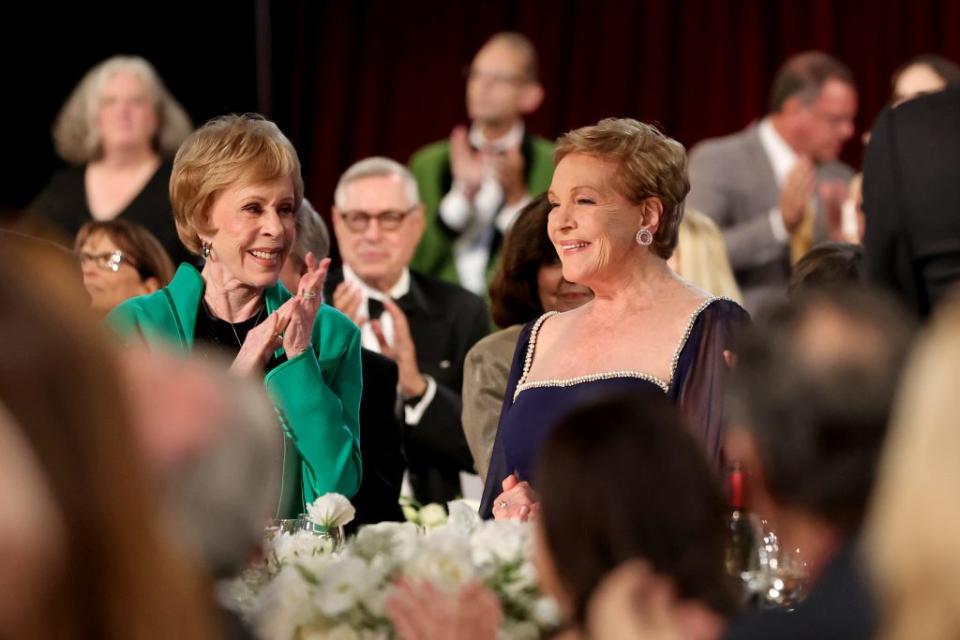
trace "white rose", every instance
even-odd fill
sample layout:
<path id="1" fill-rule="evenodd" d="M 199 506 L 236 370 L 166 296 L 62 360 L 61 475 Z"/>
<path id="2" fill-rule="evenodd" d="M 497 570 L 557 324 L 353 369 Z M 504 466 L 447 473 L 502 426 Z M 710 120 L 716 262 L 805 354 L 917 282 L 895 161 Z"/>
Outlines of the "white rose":
<path id="1" fill-rule="evenodd" d="M 470 542 L 473 562 L 479 566 L 495 563 L 507 563 L 527 559 L 529 551 L 529 524 L 514 520 L 507 520 L 497 521 L 485 521 L 470 535 Z"/>
<path id="2" fill-rule="evenodd" d="M 289 566 L 283 568 L 263 590 L 254 606 L 252 614 L 259 636 L 267 640 L 291 640 L 299 628 L 309 622 L 313 615 L 313 610 L 310 600 L 312 586 L 305 581 L 295 567 Z"/>
<path id="3" fill-rule="evenodd" d="M 389 522 L 384 522 L 361 527 L 349 547 L 351 553 L 372 562 L 376 561 L 381 564 L 388 564 L 405 561 L 411 556 L 419 540 L 419 533 L 415 524 L 408 522 L 401 523 Z M 393 562 L 383 563 L 384 558 Z"/>
<path id="4" fill-rule="evenodd" d="M 337 558 L 329 563 L 317 586 L 314 599 L 315 606 L 325 615 L 331 617 L 339 616 L 354 607 L 358 601 L 368 597 L 370 592 L 380 587 L 382 575 L 369 567 L 365 561 L 359 558 L 346 555 Z"/>
<path id="5" fill-rule="evenodd" d="M 420 522 L 423 527 L 427 529 L 435 529 L 447 523 L 447 514 L 442 505 L 435 503 L 431 503 L 426 505 L 420 510 L 419 515 Z"/>
<path id="6" fill-rule="evenodd" d="M 308 515 L 311 521 L 328 529 L 346 525 L 355 518 L 355 509 L 346 497 L 337 493 L 328 493 L 319 497 L 312 503 L 307 506 Z"/>
<path id="7" fill-rule="evenodd" d="M 448 525 L 463 531 L 465 533 L 470 533 L 480 525 L 482 521 L 479 515 L 479 504 L 475 501 L 463 499 L 449 502 L 447 504 L 449 514 Z"/>
<path id="8" fill-rule="evenodd" d="M 431 581 L 442 590 L 452 592 L 477 575 L 470 558 L 469 542 L 465 536 L 447 528 L 441 528 L 430 531 L 412 557 L 404 566 L 404 572 L 410 579 Z"/>

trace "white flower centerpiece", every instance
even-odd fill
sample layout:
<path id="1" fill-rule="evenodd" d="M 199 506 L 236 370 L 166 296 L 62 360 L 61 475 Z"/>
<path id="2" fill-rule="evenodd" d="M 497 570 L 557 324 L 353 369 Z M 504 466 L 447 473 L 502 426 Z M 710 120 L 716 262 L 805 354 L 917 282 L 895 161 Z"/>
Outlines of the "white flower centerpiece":
<path id="1" fill-rule="evenodd" d="M 441 590 L 452 594 L 471 581 L 480 581 L 497 593 L 503 612 L 503 637 L 536 639 L 557 624 L 557 611 L 552 601 L 540 595 L 530 557 L 531 542 L 528 524 L 512 521 L 497 522 L 480 520 L 475 506 L 465 501 L 449 502 L 449 517 L 428 509 L 425 524 L 387 522 L 364 527 L 337 550 L 308 532 L 276 535 L 270 551 L 267 578 L 241 612 L 254 623 L 260 636 L 267 640 L 382 639 L 396 637 L 383 609 L 395 581 L 402 577 L 412 581 L 429 580 Z M 339 526 L 348 513 L 351 520 L 354 512 L 344 497 L 327 495 L 308 507 L 309 519 L 328 529 Z"/>

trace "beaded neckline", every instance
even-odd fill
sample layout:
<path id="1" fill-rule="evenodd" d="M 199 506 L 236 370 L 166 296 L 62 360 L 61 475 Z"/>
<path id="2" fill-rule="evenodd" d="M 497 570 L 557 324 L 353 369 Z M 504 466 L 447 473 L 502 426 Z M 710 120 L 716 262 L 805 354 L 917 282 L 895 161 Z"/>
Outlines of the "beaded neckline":
<path id="1" fill-rule="evenodd" d="M 532 366 L 538 333 L 543 323 L 549 318 L 557 314 L 557 311 L 548 312 L 539 317 L 532 328 L 526 351 L 523 370 L 513 396 L 513 403 L 522 391 L 535 388 L 572 386 L 595 381 L 620 378 L 635 378 L 656 384 L 666 395 L 674 383 L 677 367 L 683 350 L 701 313 L 715 301 L 731 299 L 724 297 L 710 297 L 703 301 L 691 315 L 681 339 L 673 354 L 670 371 L 670 380 L 666 381 L 654 375 L 634 370 L 619 370 L 586 375 L 569 378 L 559 378 L 527 382 L 526 379 Z"/>

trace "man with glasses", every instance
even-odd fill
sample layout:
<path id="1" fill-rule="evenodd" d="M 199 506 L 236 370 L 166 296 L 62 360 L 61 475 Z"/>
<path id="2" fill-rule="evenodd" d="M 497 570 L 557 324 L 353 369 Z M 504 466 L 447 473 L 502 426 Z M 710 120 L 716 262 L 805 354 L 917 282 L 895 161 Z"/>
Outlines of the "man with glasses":
<path id="1" fill-rule="evenodd" d="M 688 206 L 709 215 L 722 229 L 734 271 L 744 295 L 746 308 L 752 313 L 783 296 L 793 262 L 799 259 L 815 241 L 827 239 L 842 240 L 840 212 L 852 171 L 837 160 L 845 142 L 852 137 L 857 106 L 857 95 L 852 74 L 844 64 L 822 52 L 799 53 L 786 61 L 776 75 L 771 92 L 770 114 L 738 133 L 700 143 L 689 153 L 691 190 L 687 200 Z"/>
<path id="2" fill-rule="evenodd" d="M 488 332 L 489 318 L 485 303 L 479 297 L 454 284 L 411 270 L 408 266 L 424 230 L 425 218 L 415 179 L 404 166 L 388 158 L 373 157 L 354 164 L 342 176 L 336 188 L 332 212 L 333 228 L 343 262 L 343 269 L 332 272 L 326 282 L 326 299 L 360 326 L 363 346 L 393 359 L 397 363 L 399 394 L 403 402 L 404 438 L 410 480 L 416 499 L 424 503 L 432 502 L 444 503 L 461 495 L 460 472 L 473 472 L 473 463 L 460 422 L 463 361 L 468 350 Z"/>
<path id="3" fill-rule="evenodd" d="M 543 89 L 538 80 L 536 51 L 529 39 L 519 33 L 503 32 L 492 36 L 476 55 L 466 73 L 466 104 L 471 123 L 469 130 L 460 124 L 454 128 L 449 139 L 426 146 L 414 154 L 409 165 L 417 180 L 425 208 L 426 228 L 412 264 L 415 269 L 455 282 L 480 295 L 486 292 L 488 275 L 495 263 L 503 236 L 530 197 L 548 189 L 553 170 L 552 143 L 527 133 L 523 118 L 538 108 L 543 98 Z"/>

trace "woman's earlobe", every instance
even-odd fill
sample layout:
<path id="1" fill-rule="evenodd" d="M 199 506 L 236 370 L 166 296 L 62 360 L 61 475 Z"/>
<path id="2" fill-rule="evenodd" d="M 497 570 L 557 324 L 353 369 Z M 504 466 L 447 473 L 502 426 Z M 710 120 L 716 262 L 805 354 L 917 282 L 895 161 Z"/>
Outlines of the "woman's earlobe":
<path id="1" fill-rule="evenodd" d="M 146 290 L 146 293 L 152 293 L 160 289 L 160 285 L 159 280 L 155 277 L 147 277 L 143 282 L 143 286 Z"/>

